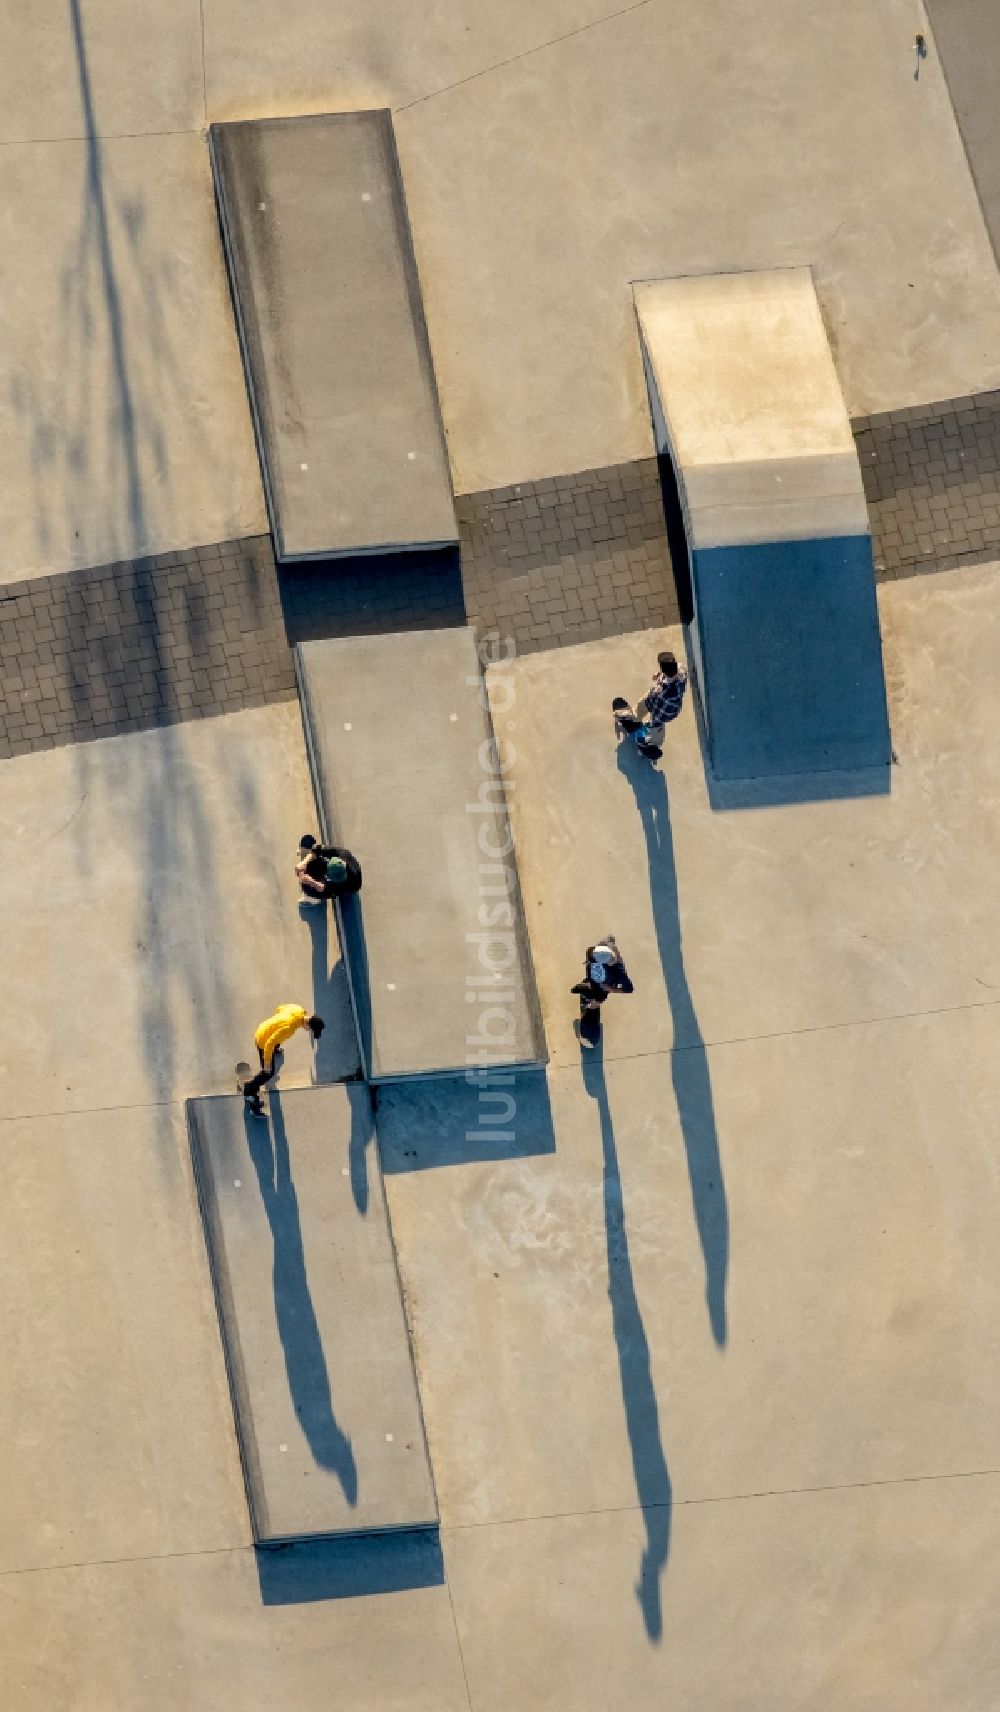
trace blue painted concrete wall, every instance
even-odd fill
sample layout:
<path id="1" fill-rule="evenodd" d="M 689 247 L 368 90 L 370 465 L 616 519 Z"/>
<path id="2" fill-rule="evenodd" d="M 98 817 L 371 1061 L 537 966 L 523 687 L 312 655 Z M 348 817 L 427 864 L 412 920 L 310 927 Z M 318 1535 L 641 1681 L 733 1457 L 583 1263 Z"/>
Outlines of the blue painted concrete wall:
<path id="1" fill-rule="evenodd" d="M 693 556 L 695 616 L 701 655 L 701 697 L 713 773 L 721 780 L 889 766 L 891 749 L 870 537 L 862 536 L 698 550 Z"/>

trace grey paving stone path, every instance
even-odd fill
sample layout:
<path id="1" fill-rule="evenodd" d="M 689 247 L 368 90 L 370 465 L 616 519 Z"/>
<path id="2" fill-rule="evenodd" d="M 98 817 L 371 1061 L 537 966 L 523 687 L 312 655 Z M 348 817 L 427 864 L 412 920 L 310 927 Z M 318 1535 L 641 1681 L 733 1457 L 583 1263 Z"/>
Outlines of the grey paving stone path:
<path id="1" fill-rule="evenodd" d="M 889 577 L 1000 557 L 1000 391 L 859 419 L 853 424 L 870 514 L 878 573 Z"/>
<path id="2" fill-rule="evenodd" d="M 463 579 L 469 616 L 483 629 L 497 629 L 514 636 L 520 653 L 673 622 L 679 615 L 666 539 L 656 460 L 652 458 L 632 464 L 563 476 L 458 498 L 457 504 L 462 540 Z"/>
<path id="3" fill-rule="evenodd" d="M 314 638 L 470 623 L 512 637 L 521 654 L 677 621 L 678 609 L 663 518 L 656 461 L 650 460 L 459 497 L 461 559 L 456 553 L 401 554 L 276 570 L 268 537 L 234 541 L 0 587 L 0 758 L 290 698 L 296 693 L 289 642 Z M 857 420 L 854 427 L 872 523 L 877 574 L 889 578 L 1000 557 L 1000 392 Z"/>
<path id="4" fill-rule="evenodd" d="M 0 757 L 251 706 L 294 696 L 294 680 L 269 541 L 255 538 L 21 582 L 0 589 Z"/>

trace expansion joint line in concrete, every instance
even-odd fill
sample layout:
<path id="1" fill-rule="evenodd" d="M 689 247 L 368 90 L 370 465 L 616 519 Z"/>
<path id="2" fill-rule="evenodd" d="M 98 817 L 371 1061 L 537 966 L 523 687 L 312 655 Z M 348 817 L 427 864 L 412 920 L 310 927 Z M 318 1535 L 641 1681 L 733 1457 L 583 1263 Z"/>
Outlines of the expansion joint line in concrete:
<path id="1" fill-rule="evenodd" d="M 743 1044 L 866 1027 L 962 1012 L 972 1009 L 989 1009 L 1000 1005 L 1000 998 L 901 1013 L 893 1013 L 767 1032 L 755 1035 L 731 1037 L 657 1049 L 642 1053 L 611 1055 L 605 1052 L 605 1063 L 629 1062 L 650 1057 L 682 1055 Z M 554 1065 L 557 1070 L 572 1070 L 576 1065 Z"/>
<path id="2" fill-rule="evenodd" d="M 204 0 L 199 0 L 200 22 L 200 37 L 203 107 L 204 118 L 207 126 L 208 121 L 207 110 L 207 77 L 205 43 L 205 23 Z"/>
<path id="3" fill-rule="evenodd" d="M 653 4 L 653 0 L 634 0 L 633 4 L 579 26 L 556 37 L 515 54 L 445 86 L 393 108 L 393 113 L 400 113 L 450 92 L 462 86 L 575 37 Z"/>
<path id="4" fill-rule="evenodd" d="M 670 1504 L 608 1506 L 460 1523 L 441 1523 L 439 1530 L 442 1540 L 451 1534 L 492 1527 L 511 1527 L 534 1523 L 604 1515 L 638 1514 L 645 1510 L 686 1508 L 826 1493 L 845 1492 L 962 1480 L 1000 1477 L 1000 1468 L 987 1468 L 788 1488 L 779 1488 L 671 1500 Z M 256 1548 L 248 1542 L 222 1546 L 45 1564 L 15 1566 L 0 1570 L 0 1580 L 26 1575 L 67 1572 L 76 1570 L 229 1555 L 256 1555 Z M 456 1618 L 456 1636 L 471 1709 L 472 1702 Z"/>
<path id="5" fill-rule="evenodd" d="M 753 1491 L 675 1499 L 660 1504 L 596 1507 L 578 1511 L 561 1511 L 506 1518 L 488 1518 L 477 1522 L 441 1524 L 441 1536 L 490 1527 L 503 1527 L 604 1515 L 634 1514 L 649 1510 L 666 1510 L 827 1493 L 843 1492 L 970 1479 L 1000 1477 L 1000 1468 L 988 1468 L 847 1482 L 808 1485 L 792 1488 L 771 1488 Z"/>
<path id="6" fill-rule="evenodd" d="M 203 126 L 193 126 L 126 133 L 97 133 L 97 141 L 101 144 L 127 140 L 141 140 L 147 138 L 202 135 Z M 85 134 L 63 135 L 65 136 L 14 138 L 0 139 L 0 148 L 12 148 L 61 144 L 92 144 L 94 139 Z"/>
<path id="7" fill-rule="evenodd" d="M 469 1711 L 474 1712 L 474 1706 L 469 1678 L 451 1585 L 446 1572 L 444 1579 L 452 1617 L 458 1654 L 463 1676 Z"/>

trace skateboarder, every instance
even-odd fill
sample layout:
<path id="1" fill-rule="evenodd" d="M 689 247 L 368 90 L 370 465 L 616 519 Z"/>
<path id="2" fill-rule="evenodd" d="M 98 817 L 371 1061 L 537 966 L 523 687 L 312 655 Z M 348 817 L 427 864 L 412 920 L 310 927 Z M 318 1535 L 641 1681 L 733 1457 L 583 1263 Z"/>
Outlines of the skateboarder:
<path id="1" fill-rule="evenodd" d="M 295 871 L 302 895 L 302 901 L 311 904 L 319 904 L 328 899 L 355 893 L 362 887 L 362 870 L 355 856 L 347 849 L 320 845 L 312 835 L 305 835 L 301 841 Z"/>
<path id="2" fill-rule="evenodd" d="M 593 1048 L 599 1039 L 601 1008 L 610 993 L 632 994 L 634 989 L 615 939 L 610 935 L 586 950 L 584 978 L 569 990 L 580 998 L 580 1039 L 583 1046 Z"/>
<path id="3" fill-rule="evenodd" d="M 251 1112 L 258 1116 L 264 1116 L 264 1108 L 260 1098 L 260 1092 L 264 1085 L 272 1081 L 280 1069 L 281 1049 L 286 1041 L 301 1028 L 308 1028 L 313 1040 L 318 1041 L 325 1027 L 323 1019 L 306 1011 L 304 1007 L 287 1003 L 278 1006 L 274 1014 L 259 1025 L 255 1032 L 255 1041 L 260 1063 L 260 1072 L 256 1075 L 246 1075 L 251 1066 L 243 1064 L 237 1066 L 237 1081 Z"/>
<path id="4" fill-rule="evenodd" d="M 612 704 L 618 736 L 632 736 L 641 753 L 651 760 L 658 760 L 662 754 L 666 725 L 676 719 L 681 710 L 687 683 L 687 674 L 671 651 L 663 651 L 658 656 L 659 671 L 647 693 L 634 710 L 623 697 L 616 697 Z"/>

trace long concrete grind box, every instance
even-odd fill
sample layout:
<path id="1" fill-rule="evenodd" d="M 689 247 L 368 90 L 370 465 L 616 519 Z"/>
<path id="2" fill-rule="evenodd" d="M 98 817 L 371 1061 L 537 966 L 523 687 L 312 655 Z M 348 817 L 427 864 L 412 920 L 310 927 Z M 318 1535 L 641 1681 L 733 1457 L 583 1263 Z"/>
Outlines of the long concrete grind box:
<path id="1" fill-rule="evenodd" d="M 364 888 L 339 909 L 341 936 L 365 1073 L 372 1082 L 544 1063 L 546 1051 L 506 802 L 473 629 L 460 628 L 305 642 L 296 648 L 296 667 L 319 820 L 324 840 L 353 850 L 363 867 Z"/>
<path id="2" fill-rule="evenodd" d="M 888 767 L 891 751 L 868 515 L 854 441 L 809 269 L 807 267 L 636 283 L 634 293 L 658 454 L 673 459 L 689 552 L 693 621 L 688 632 L 713 774 L 721 780 Z"/>
<path id="3" fill-rule="evenodd" d="M 222 231 L 276 554 L 283 561 L 454 544 L 458 536 L 446 449 L 390 114 L 385 110 L 211 125 L 209 143 Z"/>
<path id="4" fill-rule="evenodd" d="M 437 1508 L 382 1182 L 370 1128 L 369 1096 L 362 1084 L 338 1084 L 271 1094 L 267 1120 L 252 1117 L 240 1095 L 192 1099 L 187 1104 L 188 1122 L 255 1541 L 265 1545 L 322 1536 L 437 1526 Z"/>

